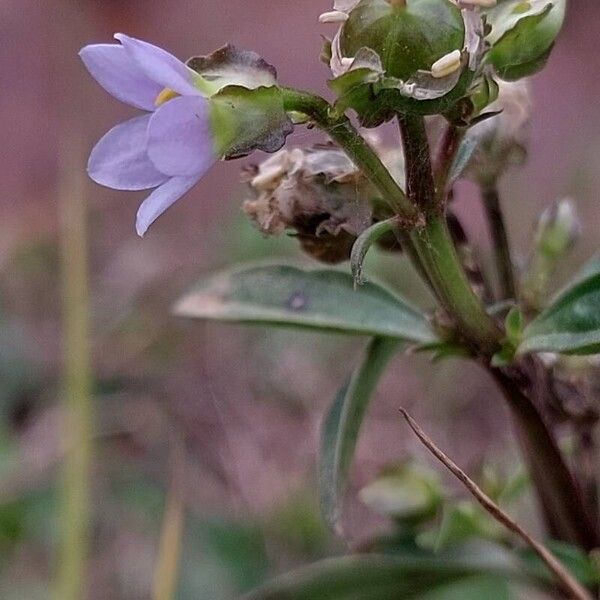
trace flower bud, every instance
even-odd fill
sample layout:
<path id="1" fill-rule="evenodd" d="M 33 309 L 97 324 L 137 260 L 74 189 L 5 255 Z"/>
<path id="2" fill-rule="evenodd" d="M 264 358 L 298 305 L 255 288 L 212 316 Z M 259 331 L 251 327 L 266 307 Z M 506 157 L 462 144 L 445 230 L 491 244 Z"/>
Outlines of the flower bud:
<path id="1" fill-rule="evenodd" d="M 526 81 L 512 82 L 499 81 L 499 88 L 493 92 L 498 94 L 497 99 L 486 108 L 486 112 L 497 114 L 478 123 L 470 128 L 464 143 L 471 144 L 476 148 L 466 170 L 467 176 L 484 186 L 493 184 L 504 171 L 513 164 L 520 164 L 526 156 L 527 131 L 531 113 L 531 102 L 529 86 Z"/>
<path id="2" fill-rule="evenodd" d="M 442 490 L 438 479 L 435 473 L 409 463 L 388 469 L 378 478 L 360 491 L 359 496 L 362 502 L 374 511 L 380 514 L 408 524 L 412 524 L 428 520 L 434 516 L 440 506 L 442 498 Z"/>
<path id="3" fill-rule="evenodd" d="M 542 213 L 539 220 L 536 238 L 537 251 L 541 253 L 548 258 L 558 258 L 572 247 L 581 234 L 581 223 L 578 217 L 575 202 L 570 198 L 564 198 L 551 206 Z"/>
<path id="4" fill-rule="evenodd" d="M 531 75 L 542 69 L 547 60 L 564 21 L 566 6 L 566 0 L 505 0 L 487 12 L 487 21 L 491 28 L 491 32 L 486 38 L 491 46 L 486 60 L 494 66 L 499 76 L 506 80 L 514 80 Z"/>
<path id="5" fill-rule="evenodd" d="M 538 221 L 534 244 L 527 269 L 522 284 L 522 297 L 529 307 L 540 309 L 547 303 L 549 288 L 554 274 L 559 263 L 571 249 L 581 234 L 581 223 L 577 214 L 575 202 L 570 198 L 565 198 L 553 204 L 543 212 Z"/>

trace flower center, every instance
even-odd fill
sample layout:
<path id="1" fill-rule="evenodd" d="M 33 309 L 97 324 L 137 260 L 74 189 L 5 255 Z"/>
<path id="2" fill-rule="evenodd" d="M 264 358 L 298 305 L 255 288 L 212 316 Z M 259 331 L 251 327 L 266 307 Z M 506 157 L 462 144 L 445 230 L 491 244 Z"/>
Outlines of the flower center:
<path id="1" fill-rule="evenodd" d="M 169 88 L 165 88 L 160 92 L 156 98 L 154 103 L 156 107 L 158 107 L 175 98 L 181 95 Z"/>

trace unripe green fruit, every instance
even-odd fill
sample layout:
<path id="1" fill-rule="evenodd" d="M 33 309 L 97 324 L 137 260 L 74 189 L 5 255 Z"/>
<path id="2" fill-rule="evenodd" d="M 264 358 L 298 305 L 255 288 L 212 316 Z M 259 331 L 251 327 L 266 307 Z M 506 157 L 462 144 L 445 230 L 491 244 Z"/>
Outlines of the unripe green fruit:
<path id="1" fill-rule="evenodd" d="M 408 0 L 404 3 L 390 0 L 362 0 L 351 12 L 341 31 L 340 46 L 344 57 L 354 57 L 363 46 L 372 49 L 379 55 L 386 75 L 404 80 L 408 79 L 419 70 L 428 71 L 436 61 L 447 54 L 464 46 L 465 28 L 460 9 L 451 0 Z"/>

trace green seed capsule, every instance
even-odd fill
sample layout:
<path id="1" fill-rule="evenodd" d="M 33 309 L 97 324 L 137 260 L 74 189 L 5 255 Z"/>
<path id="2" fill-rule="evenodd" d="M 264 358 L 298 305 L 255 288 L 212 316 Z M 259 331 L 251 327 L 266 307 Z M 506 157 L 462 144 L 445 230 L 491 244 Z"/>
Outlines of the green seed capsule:
<path id="1" fill-rule="evenodd" d="M 465 28 L 460 9 L 450 0 L 361 0 L 350 13 L 341 30 L 340 47 L 344 57 L 354 57 L 361 48 L 369 48 L 378 54 L 387 75 L 404 80 L 408 79 L 419 70 L 429 71 L 434 64 L 443 57 L 457 50 L 461 50 L 464 46 Z"/>

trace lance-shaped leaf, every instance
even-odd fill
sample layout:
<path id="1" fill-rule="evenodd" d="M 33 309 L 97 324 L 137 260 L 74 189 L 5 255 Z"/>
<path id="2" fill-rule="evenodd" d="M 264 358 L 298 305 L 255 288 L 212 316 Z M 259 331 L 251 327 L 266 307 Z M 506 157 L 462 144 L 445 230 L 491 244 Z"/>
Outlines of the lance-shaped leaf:
<path id="1" fill-rule="evenodd" d="M 398 341 L 382 338 L 376 339 L 370 342 L 361 364 L 355 371 L 349 383 L 340 390 L 328 414 L 323 426 L 319 462 L 319 491 L 323 516 L 332 529 L 341 530 L 338 526 L 341 513 L 341 505 L 360 430 L 368 404 L 389 361 L 398 347 Z"/>
<path id="2" fill-rule="evenodd" d="M 581 268 L 577 273 L 574 278 L 571 282 L 570 287 L 595 275 L 600 274 L 600 253 L 599 253 L 592 256 Z"/>
<path id="3" fill-rule="evenodd" d="M 290 266 L 274 265 L 249 265 L 236 269 L 223 271 L 202 281 L 175 305 L 175 313 L 180 316 L 212 320 L 298 327 L 343 333 L 393 338 L 416 342 L 434 341 L 435 337 L 423 315 L 386 289 L 372 282 L 354 291 L 352 275 L 332 270 L 305 270 Z"/>
<path id="4" fill-rule="evenodd" d="M 446 586 L 481 575 L 506 578 L 517 582 L 530 579 L 521 562 L 496 546 L 483 544 L 477 546 L 478 555 L 468 548 L 459 554 L 456 549 L 451 553 L 432 555 L 428 553 L 399 555 L 366 555 L 327 559 L 283 576 L 247 596 L 246 600 L 348 600 L 368 599 L 373 600 L 415 600 L 428 597 L 435 591 L 442 592 Z M 450 597 L 475 598 L 479 596 L 460 595 Z M 442 598 L 446 596 L 441 595 L 431 597 Z"/>
<path id="5" fill-rule="evenodd" d="M 558 298 L 525 329 L 522 342 L 519 348 L 520 353 L 536 351 L 543 351 L 582 355 L 600 353 L 600 273 L 592 273 L 588 277 L 576 278 L 575 282 L 561 293 Z"/>

